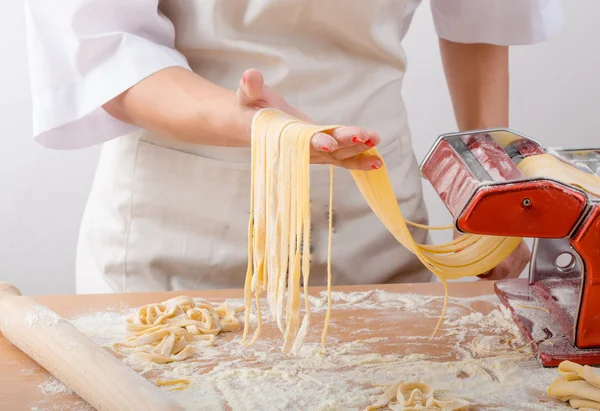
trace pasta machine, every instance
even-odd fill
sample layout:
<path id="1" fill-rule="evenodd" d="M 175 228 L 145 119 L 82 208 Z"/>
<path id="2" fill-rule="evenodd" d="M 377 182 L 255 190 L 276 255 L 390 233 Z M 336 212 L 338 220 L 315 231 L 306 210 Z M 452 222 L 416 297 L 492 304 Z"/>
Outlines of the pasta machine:
<path id="1" fill-rule="evenodd" d="M 540 154 L 550 154 L 571 166 L 592 174 L 600 173 L 600 149 L 583 149 L 543 148 L 539 142 L 508 129 L 490 129 L 441 135 L 421 164 L 421 176 L 429 181 L 452 215 L 458 232 L 485 235 L 533 238 L 533 245 L 528 278 L 498 280 L 494 286 L 496 294 L 512 316 L 543 366 L 557 366 L 563 359 L 589 365 L 600 365 L 600 198 L 577 187 L 551 178 L 531 178 L 524 175 L 517 165 L 527 157 Z"/>

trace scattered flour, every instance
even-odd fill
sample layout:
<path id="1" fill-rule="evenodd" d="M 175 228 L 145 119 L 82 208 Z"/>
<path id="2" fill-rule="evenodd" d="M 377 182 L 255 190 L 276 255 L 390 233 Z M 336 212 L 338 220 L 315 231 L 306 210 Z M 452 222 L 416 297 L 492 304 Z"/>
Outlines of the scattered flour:
<path id="1" fill-rule="evenodd" d="M 30 329 L 39 321 L 39 317 L 35 314 L 33 313 L 27 313 L 25 317 L 25 320 L 28 325 Z"/>
<path id="2" fill-rule="evenodd" d="M 221 333 L 214 347 L 195 346 L 198 356 L 183 362 L 162 365 L 140 361 L 133 355 L 114 354 L 149 380 L 187 378 L 192 382 L 190 387 L 180 391 L 165 391 L 188 410 L 250 410 L 257 409 L 280 410 L 360 410 L 371 404 L 391 385 L 400 380 L 425 382 L 434 388 L 471 401 L 475 410 L 571 410 L 562 403 L 545 396 L 546 388 L 556 376 L 556 369 L 543 369 L 533 356 L 507 311 L 499 307 L 495 295 L 466 298 L 450 298 L 445 322 L 434 338 L 429 338 L 441 310 L 443 298 L 411 294 L 398 294 L 376 290 L 365 293 L 333 293 L 334 305 L 326 347 L 320 345 L 320 333 L 326 307 L 326 296 L 311 297 L 311 327 L 305 344 L 297 356 L 287 356 L 280 351 L 281 335 L 275 323 L 265 317 L 261 338 L 251 347 L 241 346 L 241 332 Z M 93 313 L 69 320 L 73 325 L 97 343 L 109 349 L 113 343 L 125 339 L 125 317 L 132 311 L 122 310 L 118 312 Z M 57 381 L 45 383 L 41 388 L 46 394 L 61 393 L 67 389 Z M 243 300 L 227 300 L 233 306 L 243 305 Z"/>
<path id="3" fill-rule="evenodd" d="M 72 394 L 72 391 L 58 380 L 52 377 L 45 381 L 38 385 L 38 386 L 44 394 L 56 395 L 57 394 Z"/>
<path id="4" fill-rule="evenodd" d="M 68 411 L 93 411 L 93 408 L 89 406 L 86 402 L 76 395 L 67 387 L 58 380 L 51 376 L 50 376 L 38 385 L 40 392 L 48 397 L 45 400 L 37 401 L 30 406 L 31 411 Z M 61 402 L 56 404 L 54 400 L 58 396 L 70 396 L 68 403 Z"/>
<path id="5" fill-rule="evenodd" d="M 57 314 L 43 306 L 35 306 L 25 315 L 25 320 L 28 325 L 30 329 L 41 321 L 43 321 L 39 324 L 43 324 L 47 326 L 52 326 L 56 325 L 60 318 Z"/>

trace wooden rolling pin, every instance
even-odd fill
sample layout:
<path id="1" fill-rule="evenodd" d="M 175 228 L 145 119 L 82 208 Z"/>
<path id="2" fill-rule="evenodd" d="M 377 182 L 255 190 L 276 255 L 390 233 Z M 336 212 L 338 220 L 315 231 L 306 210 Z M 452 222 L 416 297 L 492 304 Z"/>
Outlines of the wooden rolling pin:
<path id="1" fill-rule="evenodd" d="M 97 410 L 145 410 L 149 411 L 184 410 L 181 406 L 172 400 L 163 392 L 77 330 L 74 326 L 46 307 L 36 302 L 33 298 L 21 295 L 18 289 L 6 282 L 0 282 L 0 332 L 11 342 Z"/>

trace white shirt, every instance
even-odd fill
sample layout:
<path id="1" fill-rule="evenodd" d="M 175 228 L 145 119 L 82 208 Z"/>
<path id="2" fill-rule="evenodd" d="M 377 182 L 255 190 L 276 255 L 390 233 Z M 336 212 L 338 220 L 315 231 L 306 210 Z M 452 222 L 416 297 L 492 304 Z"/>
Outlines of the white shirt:
<path id="1" fill-rule="evenodd" d="M 58 149 L 77 149 L 101 143 L 134 131 L 136 127 L 117 120 L 102 109 L 102 105 L 148 76 L 167 67 L 178 66 L 190 69 L 186 56 L 176 48 L 175 29 L 172 23 L 159 9 L 160 0 L 26 0 L 26 19 L 28 31 L 30 69 L 33 103 L 33 126 L 35 139 L 46 147 Z M 530 44 L 546 40 L 561 28 L 563 21 L 559 0 L 431 0 L 431 9 L 437 34 L 446 40 L 468 43 L 488 43 L 502 45 Z M 421 0 L 409 0 L 403 14 L 397 17 L 404 22 L 398 36 L 403 37 Z M 218 24 L 218 22 L 198 21 L 198 24 Z M 265 0 L 254 3 L 269 3 L 278 0 Z M 163 3 L 189 0 L 162 0 Z"/>

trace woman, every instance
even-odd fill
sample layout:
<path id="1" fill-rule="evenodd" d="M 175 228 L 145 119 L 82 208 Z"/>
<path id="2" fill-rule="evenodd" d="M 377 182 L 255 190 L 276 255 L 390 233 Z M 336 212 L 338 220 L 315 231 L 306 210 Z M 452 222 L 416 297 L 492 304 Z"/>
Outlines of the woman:
<path id="1" fill-rule="evenodd" d="M 246 268 L 250 177 L 249 155 L 251 118 L 259 107 L 274 107 L 315 123 L 347 125 L 331 137 L 320 133 L 312 139 L 312 285 L 325 283 L 329 163 L 339 166 L 335 177 L 333 266 L 335 284 L 430 281 L 431 275 L 412 254 L 399 245 L 370 211 L 346 169 L 372 169 L 382 164 L 374 157 L 360 159 L 357 155 L 375 144 L 385 160 L 404 216 L 414 222 L 427 223 L 418 166 L 413 153 L 401 88 L 407 63 L 401 43 L 420 0 L 269 0 L 49 0 L 28 2 L 28 22 L 36 141 L 55 149 L 74 149 L 104 144 L 81 227 L 77 258 L 77 292 L 82 293 L 147 291 L 242 287 Z M 431 0 L 443 61 L 458 124 L 460 130 L 508 126 L 508 45 L 541 42 L 557 31 L 562 22 L 557 0 Z M 517 277 L 529 259 L 529 251 L 524 244 L 487 278 Z M 413 230 L 416 242 L 428 242 L 427 231 Z"/>

